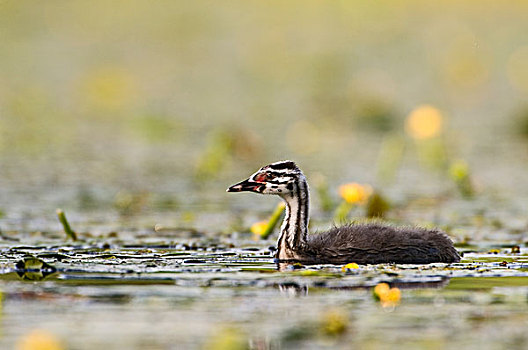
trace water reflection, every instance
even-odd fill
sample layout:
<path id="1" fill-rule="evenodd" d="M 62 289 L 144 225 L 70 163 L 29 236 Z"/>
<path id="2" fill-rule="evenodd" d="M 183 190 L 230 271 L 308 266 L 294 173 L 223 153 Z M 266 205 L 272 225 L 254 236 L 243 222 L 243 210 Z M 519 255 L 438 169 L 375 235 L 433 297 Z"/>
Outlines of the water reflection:
<path id="1" fill-rule="evenodd" d="M 295 297 L 304 296 L 308 295 L 308 286 L 292 282 L 290 283 L 282 283 L 277 285 L 279 290 L 281 294 L 282 295 L 290 297 Z"/>

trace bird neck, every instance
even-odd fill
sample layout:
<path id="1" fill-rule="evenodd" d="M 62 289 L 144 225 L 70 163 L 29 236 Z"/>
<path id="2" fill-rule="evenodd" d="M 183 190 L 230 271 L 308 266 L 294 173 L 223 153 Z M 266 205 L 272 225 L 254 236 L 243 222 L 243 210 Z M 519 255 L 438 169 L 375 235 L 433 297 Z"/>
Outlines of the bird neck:
<path id="1" fill-rule="evenodd" d="M 293 191 L 282 196 L 286 204 L 286 214 L 281 227 L 281 231 L 278 244 L 277 258 L 282 260 L 289 259 L 295 259 L 296 256 L 295 252 L 300 250 L 306 245 L 308 231 L 309 211 L 309 189 L 305 178 L 302 175 L 295 183 Z"/>

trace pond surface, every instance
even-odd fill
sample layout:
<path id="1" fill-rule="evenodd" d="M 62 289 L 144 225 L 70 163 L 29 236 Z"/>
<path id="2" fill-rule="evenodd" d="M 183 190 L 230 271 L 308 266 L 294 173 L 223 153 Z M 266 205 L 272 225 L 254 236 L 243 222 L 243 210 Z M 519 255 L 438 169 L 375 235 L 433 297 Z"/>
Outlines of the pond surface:
<path id="1" fill-rule="evenodd" d="M 254 241 L 249 238 L 189 238 L 184 231 L 172 231 L 172 238 L 145 242 L 144 235 L 130 232 L 131 240 L 118 238 L 115 234 L 103 239 L 84 239 L 81 243 L 69 244 L 51 234 L 15 238 L 9 233 L 3 233 L 0 258 L 3 301 L 0 348 L 11 348 L 38 328 L 56 336 L 70 349 L 127 349 L 235 348 L 249 345 L 254 349 L 341 348 L 450 348 L 462 346 L 469 349 L 525 348 L 528 338 L 528 249 L 503 248 L 489 252 L 487 248 L 459 248 L 465 252 L 462 262 L 456 264 L 404 265 L 369 265 L 344 271 L 340 265 L 285 266 L 279 271 L 271 258 L 274 240 Z M 372 288 L 383 281 L 401 289 L 400 305 L 384 307 L 373 297 Z"/>

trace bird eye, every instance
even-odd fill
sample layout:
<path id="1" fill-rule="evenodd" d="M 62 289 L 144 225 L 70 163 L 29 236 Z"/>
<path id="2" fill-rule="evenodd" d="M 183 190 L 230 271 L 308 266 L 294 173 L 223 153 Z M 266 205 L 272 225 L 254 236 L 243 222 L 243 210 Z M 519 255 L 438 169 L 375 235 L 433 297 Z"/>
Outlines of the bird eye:
<path id="1" fill-rule="evenodd" d="M 268 180 L 269 180 L 269 178 L 268 174 L 264 173 L 262 173 L 260 174 L 255 177 L 255 181 L 260 182 L 264 182 Z"/>
<path id="2" fill-rule="evenodd" d="M 264 182 L 269 181 L 275 179 L 273 178 L 275 177 L 268 173 L 261 173 L 256 176 L 255 176 L 254 180 L 257 182 Z"/>

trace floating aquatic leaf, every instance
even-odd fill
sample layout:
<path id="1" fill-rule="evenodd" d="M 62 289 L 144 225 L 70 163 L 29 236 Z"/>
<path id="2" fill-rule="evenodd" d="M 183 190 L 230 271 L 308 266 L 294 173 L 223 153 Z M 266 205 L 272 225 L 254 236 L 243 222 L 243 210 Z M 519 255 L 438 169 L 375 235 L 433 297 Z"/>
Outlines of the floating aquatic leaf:
<path id="1" fill-rule="evenodd" d="M 34 257 L 28 257 L 24 259 L 17 262 L 15 266 L 17 275 L 24 280 L 35 281 L 39 281 L 43 280 L 57 272 L 56 268 L 48 264 L 42 260 Z"/>
<path id="2" fill-rule="evenodd" d="M 451 278 L 450 282 L 445 289 L 452 290 L 489 290 L 496 287 L 511 287 L 528 286 L 528 276 L 514 276 L 492 277 L 461 277 Z"/>
<path id="3" fill-rule="evenodd" d="M 298 274 L 302 276 L 322 276 L 325 274 L 318 271 L 312 270 L 306 270 L 302 271 L 299 271 Z"/>

